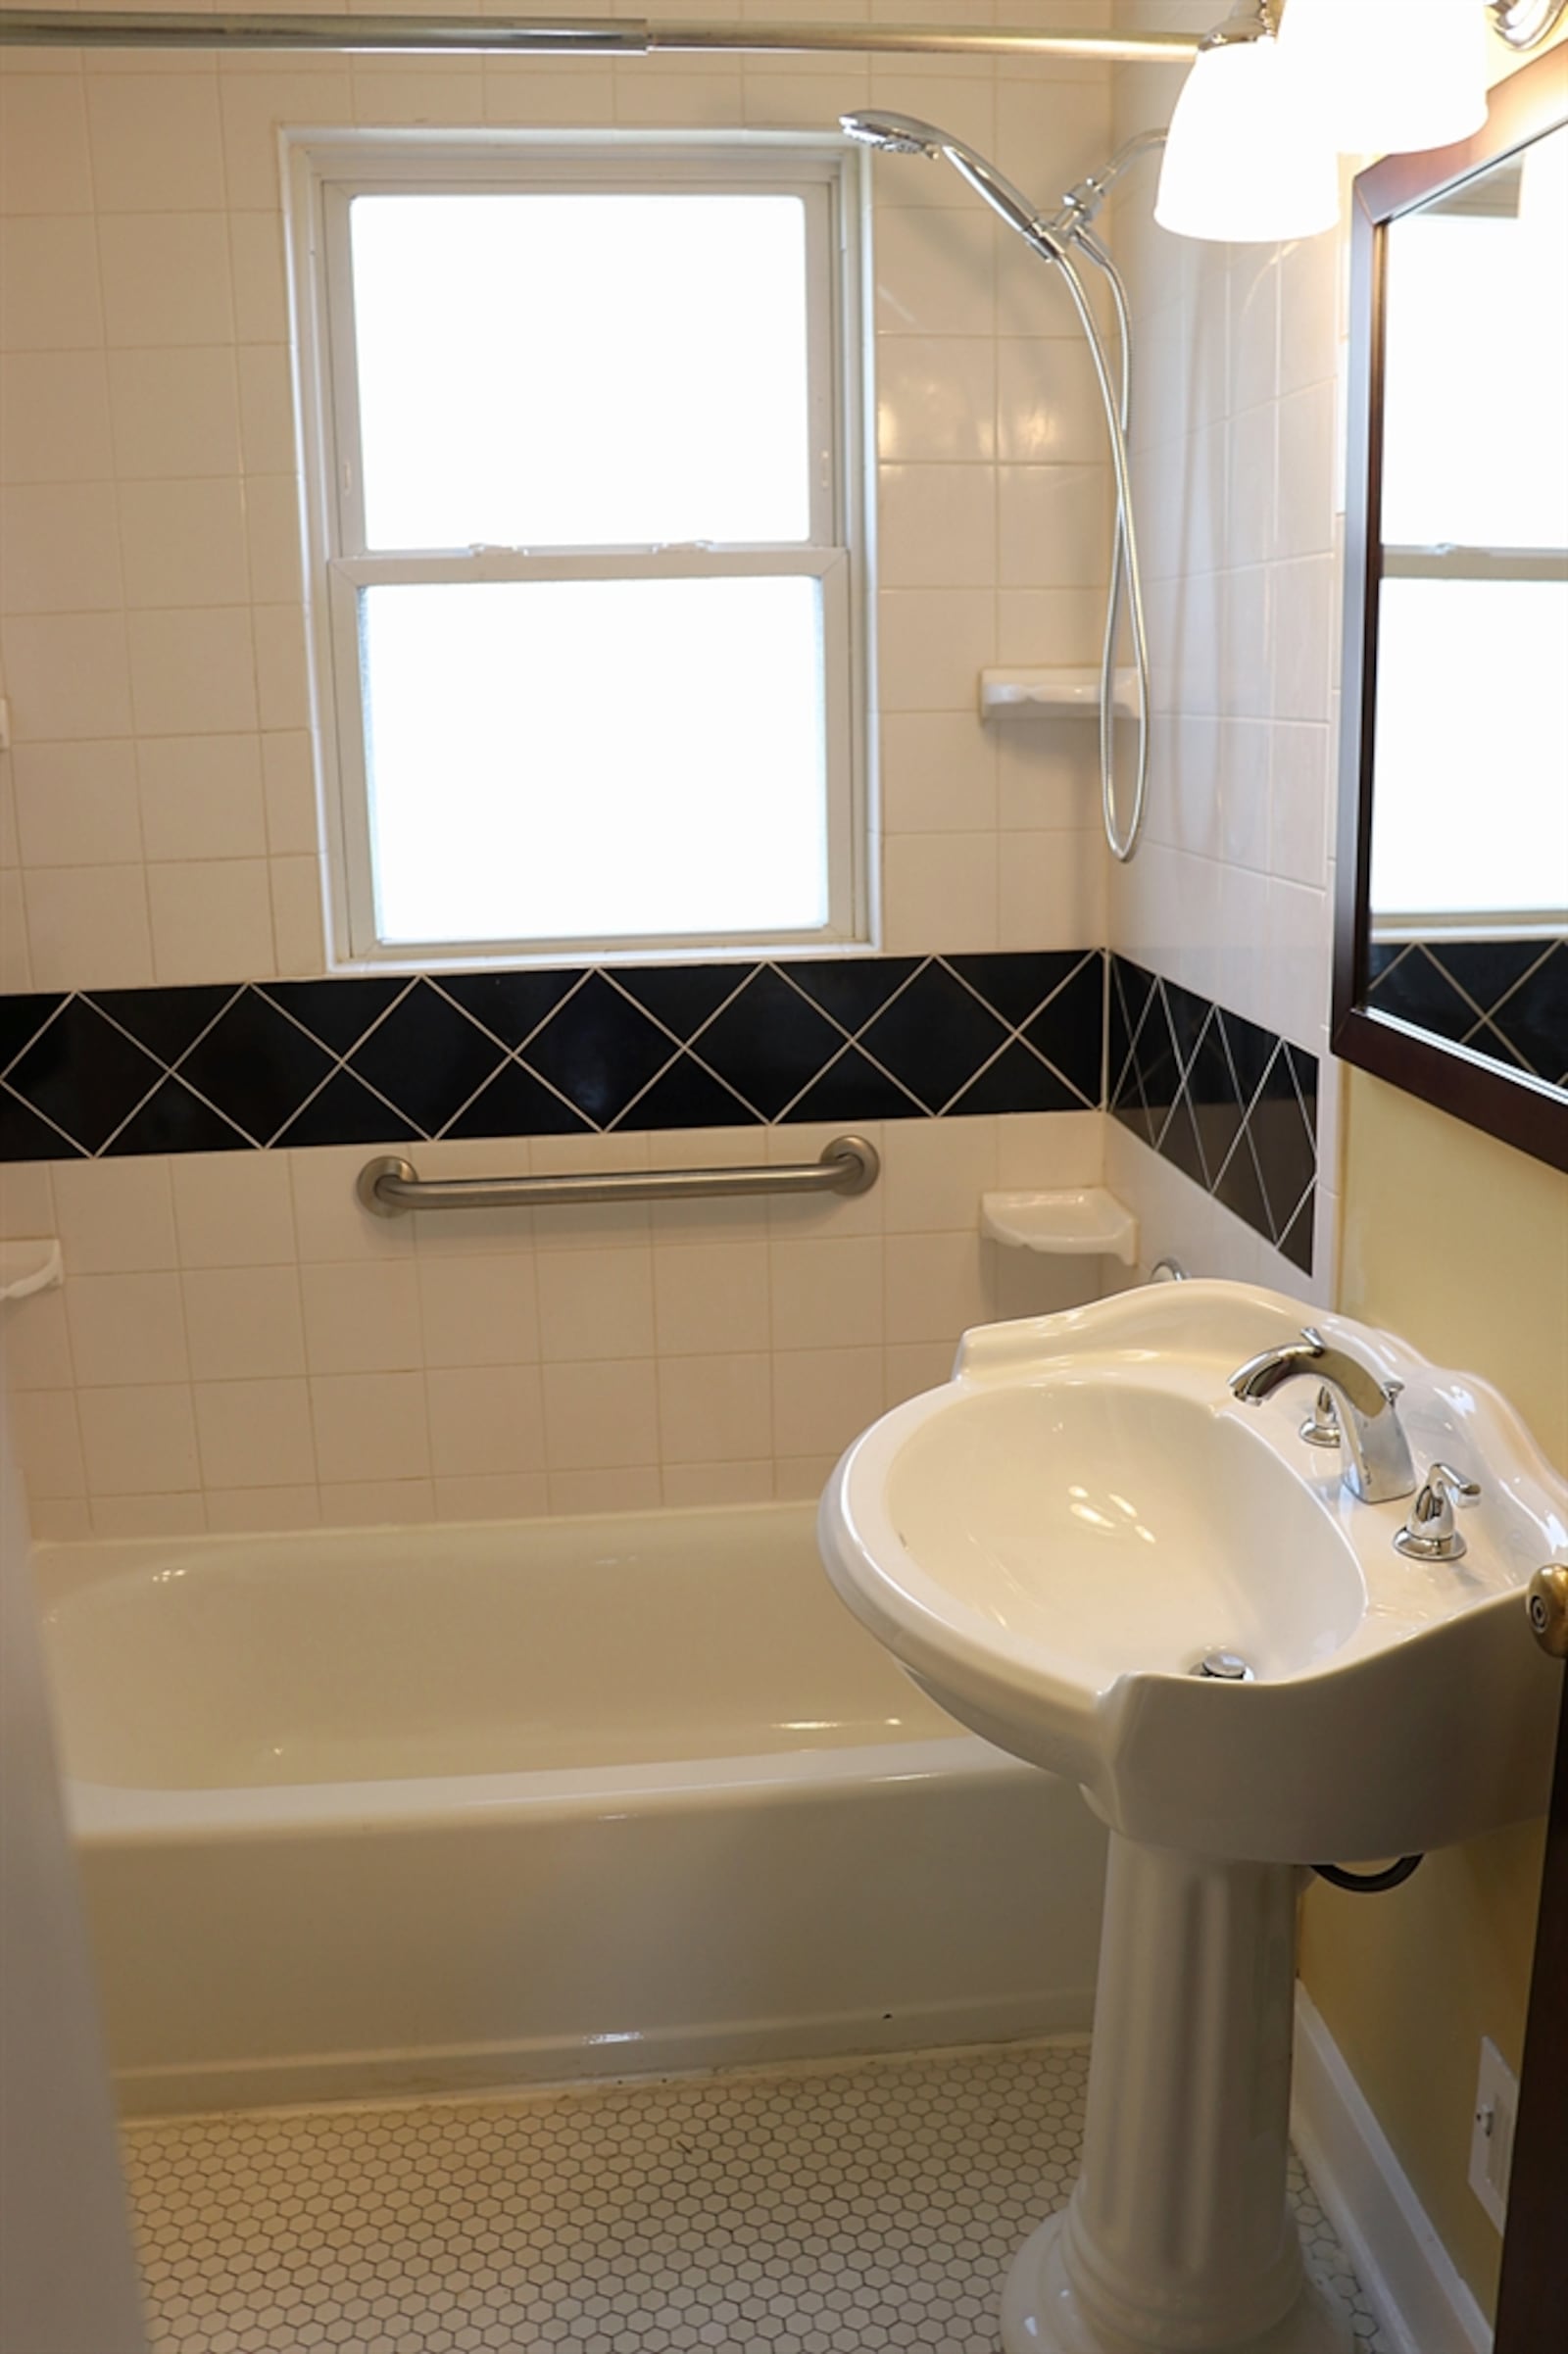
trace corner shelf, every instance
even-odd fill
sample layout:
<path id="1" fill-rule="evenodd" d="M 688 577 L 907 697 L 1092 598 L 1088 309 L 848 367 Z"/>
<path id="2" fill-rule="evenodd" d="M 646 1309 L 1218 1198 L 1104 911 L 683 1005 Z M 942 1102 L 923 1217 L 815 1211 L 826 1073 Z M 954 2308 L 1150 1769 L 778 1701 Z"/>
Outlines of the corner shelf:
<path id="1" fill-rule="evenodd" d="M 60 1287 L 64 1280 L 63 1252 L 59 1241 L 53 1237 L 0 1242 L 0 1301 L 21 1300 L 46 1290 Z"/>
<path id="2" fill-rule="evenodd" d="M 1138 1218 L 1104 1188 L 1084 1188 L 1054 1191 L 988 1193 L 981 1200 L 981 1234 L 1005 1246 L 1057 1255 L 1111 1254 L 1130 1266 L 1137 1262 Z"/>
<path id="3" fill-rule="evenodd" d="M 1052 666 L 1034 667 L 986 668 L 980 672 L 979 707 L 981 718 L 1027 718 L 1099 717 L 1101 679 L 1099 668 Z M 1117 715 L 1130 716 L 1137 712 L 1136 674 L 1131 670 L 1119 670 L 1116 676 L 1114 706 Z"/>

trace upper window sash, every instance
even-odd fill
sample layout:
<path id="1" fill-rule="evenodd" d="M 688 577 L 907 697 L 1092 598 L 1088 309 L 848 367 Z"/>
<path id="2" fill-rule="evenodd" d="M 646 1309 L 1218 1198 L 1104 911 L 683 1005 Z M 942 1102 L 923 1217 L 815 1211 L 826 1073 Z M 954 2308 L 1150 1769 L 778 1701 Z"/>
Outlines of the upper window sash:
<path id="1" fill-rule="evenodd" d="M 680 168 L 655 169 L 641 139 L 630 154 L 591 144 L 534 154 L 532 138 L 528 155 L 509 154 L 504 167 L 479 153 L 465 163 L 444 152 L 422 171 L 403 161 L 320 175 L 320 231 L 326 277 L 330 386 L 323 422 L 331 432 L 335 495 L 328 502 L 329 557 L 390 558 L 415 552 L 368 545 L 365 512 L 350 212 L 358 196 L 499 194 L 784 195 L 804 205 L 807 245 L 807 294 L 809 529 L 806 540 L 685 544 L 844 549 L 852 538 L 843 459 L 843 385 L 836 378 L 834 326 L 842 300 L 839 264 L 846 238 L 842 154 L 792 146 L 787 171 L 772 155 L 717 151 L 707 169 L 685 158 Z M 522 543 L 518 551 L 540 556 L 575 547 L 652 553 L 659 543 Z"/>

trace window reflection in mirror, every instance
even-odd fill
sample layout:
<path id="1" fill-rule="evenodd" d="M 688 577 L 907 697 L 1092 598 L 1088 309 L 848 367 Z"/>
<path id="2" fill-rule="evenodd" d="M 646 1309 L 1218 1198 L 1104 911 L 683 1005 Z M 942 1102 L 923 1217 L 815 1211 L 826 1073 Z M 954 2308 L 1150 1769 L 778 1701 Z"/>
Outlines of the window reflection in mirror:
<path id="1" fill-rule="evenodd" d="M 1568 1045 L 1568 127 L 1391 221 L 1387 230 L 1381 573 L 1370 901 L 1369 1003 L 1540 1077 L 1561 1084 Z"/>

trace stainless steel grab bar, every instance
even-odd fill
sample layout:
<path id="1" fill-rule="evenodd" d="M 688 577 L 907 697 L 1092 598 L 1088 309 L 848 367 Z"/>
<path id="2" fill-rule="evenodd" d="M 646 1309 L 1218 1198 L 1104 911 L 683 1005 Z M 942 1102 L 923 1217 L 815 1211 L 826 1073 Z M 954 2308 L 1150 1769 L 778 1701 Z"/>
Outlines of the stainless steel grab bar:
<path id="1" fill-rule="evenodd" d="M 392 1217 L 416 1210 L 543 1207 L 601 1202 L 684 1200 L 755 1194 L 863 1193 L 877 1182 L 881 1157 L 868 1139 L 845 1134 L 829 1141 L 816 1162 L 726 1168 L 648 1170 L 498 1178 L 421 1180 L 411 1161 L 393 1154 L 368 1160 L 357 1180 L 356 1192 L 363 1206 L 377 1216 Z"/>

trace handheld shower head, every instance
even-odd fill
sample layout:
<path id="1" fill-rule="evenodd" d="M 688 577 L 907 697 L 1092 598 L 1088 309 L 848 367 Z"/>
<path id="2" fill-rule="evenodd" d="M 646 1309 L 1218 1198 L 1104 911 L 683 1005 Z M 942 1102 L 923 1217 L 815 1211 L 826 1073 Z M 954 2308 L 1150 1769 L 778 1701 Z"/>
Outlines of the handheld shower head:
<path id="1" fill-rule="evenodd" d="M 946 143 L 944 134 L 931 125 L 917 119 L 888 111 L 867 111 L 840 116 L 841 127 L 849 137 L 877 151 L 896 154 L 920 154 L 934 160 L 941 154 Z"/>
<path id="2" fill-rule="evenodd" d="M 1047 260 L 1055 259 L 1055 243 L 1039 215 L 1039 209 L 984 157 L 957 138 L 921 120 L 891 111 L 873 110 L 841 116 L 841 126 L 849 137 L 882 152 L 947 160 L 1007 224 L 1023 236 Z"/>

